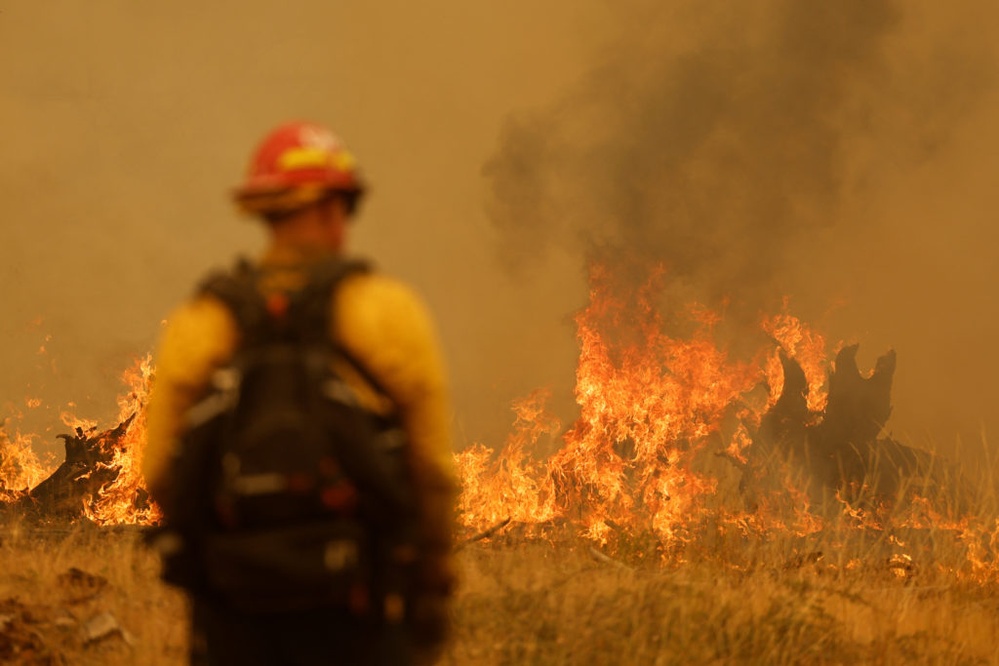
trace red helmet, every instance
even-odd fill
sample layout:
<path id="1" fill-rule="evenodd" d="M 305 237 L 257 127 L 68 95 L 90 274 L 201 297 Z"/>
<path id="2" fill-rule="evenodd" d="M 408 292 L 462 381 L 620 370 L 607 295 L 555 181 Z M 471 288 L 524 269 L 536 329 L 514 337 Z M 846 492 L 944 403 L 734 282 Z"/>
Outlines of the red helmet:
<path id="1" fill-rule="evenodd" d="M 346 192 L 358 198 L 366 188 L 359 175 L 355 158 L 345 147 L 340 139 L 327 128 L 311 122 L 293 122 L 278 127 L 266 136 L 255 152 L 244 184 L 235 190 L 234 196 L 238 205 L 248 213 L 262 213 L 291 211 L 318 200 L 330 191 Z"/>

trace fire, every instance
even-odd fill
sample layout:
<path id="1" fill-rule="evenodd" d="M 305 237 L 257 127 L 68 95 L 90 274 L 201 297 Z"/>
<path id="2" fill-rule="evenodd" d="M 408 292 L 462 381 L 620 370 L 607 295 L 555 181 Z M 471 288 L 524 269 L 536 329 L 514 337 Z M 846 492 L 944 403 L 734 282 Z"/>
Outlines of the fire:
<path id="1" fill-rule="evenodd" d="M 750 463 L 754 432 L 781 395 L 784 382 L 780 353 L 793 358 L 804 371 L 810 419 L 820 421 L 828 399 L 827 379 L 832 365 L 826 340 L 790 313 L 787 301 L 779 314 L 761 318 L 760 329 L 772 342 L 747 359 L 732 358 L 716 340 L 715 330 L 722 317 L 699 305 L 688 307 L 682 327 L 692 331 L 683 337 L 670 336 L 657 304 L 663 293 L 664 271 L 656 268 L 644 284 L 622 296 L 605 268 L 597 266 L 590 272 L 590 303 L 575 316 L 579 349 L 575 393 L 579 417 L 562 432 L 556 418 L 545 409 L 546 392 L 536 392 L 514 404 L 515 425 L 504 447 L 500 451 L 478 444 L 454 456 L 462 488 L 459 504 L 460 522 L 470 531 L 481 532 L 508 519 L 529 534 L 544 535 L 552 524 L 570 525 L 585 539 L 610 547 L 636 535 L 652 535 L 662 559 L 682 562 L 681 548 L 712 533 L 767 538 L 782 534 L 800 538 L 826 530 L 892 536 L 885 544 L 896 550 L 885 564 L 896 576 L 911 574 L 915 565 L 897 533 L 916 527 L 950 534 L 964 546 L 965 562 L 958 573 L 978 581 L 999 580 L 999 527 L 971 518 L 955 519 L 926 499 L 911 496 L 907 514 L 889 502 L 869 504 L 856 500 L 867 492 L 861 487 L 847 497 L 835 494 L 830 507 L 813 507 L 807 479 L 796 478 L 792 468 L 782 463 L 771 474 L 779 480 L 774 488 L 735 500 L 722 489 Z M 558 448 L 547 460 L 534 457 L 542 440 Z"/>
<path id="2" fill-rule="evenodd" d="M 807 403 L 810 410 L 817 413 L 824 409 L 827 398 L 825 383 L 829 362 L 824 337 L 810 329 L 788 312 L 789 305 L 786 298 L 783 312 L 762 321 L 762 328 L 773 337 L 779 346 L 770 355 L 765 370 L 769 382 L 773 390 L 771 394 L 772 400 L 777 400 L 783 386 L 783 376 L 778 349 L 783 349 L 786 353 L 799 362 L 805 374 L 809 388 Z"/>
<path id="3" fill-rule="evenodd" d="M 0 501 L 7 502 L 15 500 L 48 476 L 51 472 L 51 460 L 40 460 L 33 448 L 33 436 L 24 435 L 15 429 L 11 435 L 11 422 L 8 418 L 0 432 Z"/>
<path id="4" fill-rule="evenodd" d="M 581 347 L 576 394 L 581 417 L 564 437 L 565 447 L 552 459 L 550 470 L 565 490 L 565 505 L 576 504 L 587 507 L 583 518 L 588 533 L 604 541 L 608 519 L 619 525 L 634 524 L 641 514 L 651 529 L 667 541 L 685 540 L 685 527 L 703 511 L 702 498 L 715 493 L 717 481 L 696 471 L 693 463 L 713 436 L 719 433 L 723 416 L 738 399 L 762 381 L 758 367 L 730 360 L 711 340 L 717 317 L 702 308 L 691 308 L 689 317 L 696 327 L 689 341 L 668 337 L 653 301 L 661 288 L 662 272 L 658 269 L 636 294 L 638 338 L 615 346 L 601 331 L 605 311 L 622 307 L 612 299 L 601 271 L 593 273 L 590 305 L 576 317 Z M 625 320 L 617 312 L 614 320 Z"/>
<path id="5" fill-rule="evenodd" d="M 500 450 L 477 444 L 453 455 L 461 487 L 458 505 L 460 523 L 471 532 L 494 533 L 496 525 L 516 524 L 526 536 L 554 536 L 556 528 L 609 548 L 636 537 L 650 537 L 656 555 L 667 562 L 684 562 L 684 549 L 710 538 L 769 539 L 778 536 L 802 538 L 822 532 L 833 534 L 866 534 L 893 551 L 882 560 L 889 575 L 907 579 L 922 566 L 918 540 L 909 536 L 926 530 L 960 545 L 962 561 L 953 567 L 958 577 L 980 583 L 999 583 L 999 521 L 963 515 L 909 489 L 905 502 L 867 501 L 869 489 L 862 486 L 834 495 L 825 507 L 814 507 L 807 479 L 785 459 L 765 468 L 769 485 L 744 491 L 741 481 L 760 464 L 754 439 L 769 409 L 777 405 L 784 386 L 782 354 L 795 360 L 804 372 L 808 418 L 820 423 L 828 400 L 827 378 L 832 365 L 826 340 L 793 315 L 786 301 L 780 313 L 760 318 L 761 338 L 771 341 L 752 354 L 735 359 L 717 340 L 722 316 L 699 304 L 678 309 L 684 316 L 667 320 L 661 310 L 666 271 L 656 267 L 644 283 L 624 294 L 604 266 L 591 269 L 589 302 L 575 317 L 579 350 L 575 390 L 577 416 L 567 427 L 548 409 L 549 391 L 539 389 L 513 403 L 514 427 Z M 148 355 L 123 374 L 126 391 L 119 397 L 118 427 L 101 432 L 97 422 L 63 412 L 63 423 L 89 442 L 96 441 L 102 457 L 91 473 L 101 480 L 77 512 L 97 524 L 154 523 L 160 518 L 159 508 L 149 501 L 139 469 L 145 445 L 145 406 L 155 369 Z M 0 502 L 18 501 L 54 471 L 53 461 L 36 457 L 31 436 L 21 435 L 8 419 L 0 433 Z M 861 566 L 859 558 L 842 558 L 844 571 Z M 822 554 L 807 553 L 801 560 L 817 561 Z M 27 407 L 38 407 L 37 398 L 26 398 Z M 684 335 L 667 333 L 671 329 L 684 329 Z"/>
<path id="6" fill-rule="evenodd" d="M 658 268 L 628 300 L 612 298 L 611 276 L 600 266 L 591 271 L 590 304 L 575 317 L 580 347 L 575 393 L 580 418 L 562 435 L 562 446 L 544 465 L 530 456 L 530 447 L 541 433 L 553 436 L 555 419 L 544 412 L 541 393 L 530 397 L 530 411 L 542 420 L 526 421 L 523 404 L 517 404 L 515 432 L 497 458 L 489 448 L 477 445 L 455 457 L 464 490 L 461 499 L 462 520 L 468 527 L 480 529 L 508 517 L 520 522 L 538 524 L 562 517 L 579 522 L 586 536 L 605 543 L 614 529 L 650 529 L 666 543 L 689 539 L 689 527 L 707 514 L 704 500 L 717 492 L 718 480 L 698 470 L 696 463 L 710 442 L 725 439 L 724 449 L 738 461 L 749 443 L 747 430 L 741 426 L 723 434 L 725 418 L 758 418 L 759 413 L 746 406 L 747 395 L 766 380 L 763 368 L 757 363 L 734 360 L 715 344 L 713 332 L 720 317 L 700 305 L 686 309 L 694 332 L 687 340 L 668 336 L 656 302 L 662 288 L 665 272 Z M 782 325 L 789 330 L 792 319 L 787 316 Z"/>
<path id="7" fill-rule="evenodd" d="M 82 499 L 79 514 L 98 524 L 147 524 L 157 521 L 160 516 L 159 508 L 148 500 L 140 470 L 142 452 L 145 447 L 145 419 L 144 412 L 153 372 L 151 355 L 147 355 L 124 372 L 122 378 L 127 390 L 118 399 L 118 427 L 99 433 L 97 420 L 81 418 L 65 410 L 60 416 L 63 423 L 80 437 L 94 443 L 99 458 L 94 467 L 78 478 L 108 478 L 107 482 L 100 484 L 95 493 Z M 34 437 L 15 431 L 11 437 L 11 423 L 8 419 L 0 436 L 0 501 L 11 502 L 26 497 L 29 491 L 54 473 L 58 466 L 51 456 L 41 461 L 33 449 Z M 37 398 L 27 398 L 28 407 L 38 407 L 41 403 Z"/>
<path id="8" fill-rule="evenodd" d="M 479 444 L 455 455 L 455 465 L 462 482 L 459 510 L 470 525 L 490 525 L 506 518 L 525 523 L 543 523 L 555 517 L 556 511 L 552 481 L 545 476 L 543 467 L 531 458 L 527 450 L 535 449 L 544 438 L 553 438 L 561 429 L 560 421 L 546 412 L 545 403 L 550 393 L 540 389 L 512 405 L 516 416 L 513 432 L 507 440 L 501 461 L 490 463 L 494 451 Z"/>
<path id="9" fill-rule="evenodd" d="M 84 505 L 84 516 L 98 524 L 147 524 L 157 521 L 161 516 L 159 507 L 150 501 L 136 503 L 138 498 L 147 497 L 144 479 L 141 474 L 141 458 L 146 443 L 145 410 L 154 369 L 151 355 L 147 355 L 124 373 L 123 380 L 129 390 L 118 398 L 118 422 L 126 426 L 124 431 L 110 451 L 112 458 L 107 467 L 118 470 L 114 481 L 102 487 L 97 495 Z"/>

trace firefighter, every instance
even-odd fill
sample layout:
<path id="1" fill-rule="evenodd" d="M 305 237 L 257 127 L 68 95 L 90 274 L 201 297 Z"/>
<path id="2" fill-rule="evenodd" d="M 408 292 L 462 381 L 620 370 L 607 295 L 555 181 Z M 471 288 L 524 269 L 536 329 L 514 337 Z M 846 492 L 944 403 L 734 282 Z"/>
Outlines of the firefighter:
<path id="1" fill-rule="evenodd" d="M 372 270 L 347 277 L 330 298 L 332 336 L 365 371 L 344 376 L 359 397 L 378 409 L 377 402 L 388 396 L 408 436 L 405 460 L 414 485 L 420 548 L 414 594 L 405 628 L 388 637 L 382 626 L 338 609 L 321 608 L 285 613 L 248 615 L 231 611 L 197 594 L 192 594 L 191 663 L 229 664 L 288 663 L 404 663 L 431 660 L 443 645 L 447 626 L 447 608 L 454 580 L 450 558 L 455 484 L 451 460 L 446 378 L 431 319 L 421 301 L 402 283 Z M 265 137 L 252 159 L 245 182 L 233 192 L 239 209 L 264 221 L 270 243 L 257 262 L 279 289 L 295 288 L 311 263 L 345 255 L 349 225 L 366 190 L 354 158 L 333 132 L 316 123 L 296 122 L 279 126 Z M 166 497 L 175 482 L 170 466 L 184 432 L 188 410 L 206 394 L 212 374 L 231 359 L 241 339 L 231 312 L 215 298 L 202 295 L 180 305 L 170 316 L 157 350 L 155 383 L 148 407 L 148 442 L 143 462 L 144 476 L 153 499 Z M 371 389 L 375 382 L 383 394 Z"/>

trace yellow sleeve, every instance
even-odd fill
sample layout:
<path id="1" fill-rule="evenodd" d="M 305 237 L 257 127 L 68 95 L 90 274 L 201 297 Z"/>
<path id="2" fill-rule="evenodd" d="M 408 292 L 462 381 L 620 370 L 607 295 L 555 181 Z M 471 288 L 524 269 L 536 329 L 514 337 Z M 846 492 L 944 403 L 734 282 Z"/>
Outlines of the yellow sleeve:
<path id="1" fill-rule="evenodd" d="M 201 297 L 180 307 L 171 314 L 155 355 L 156 371 L 147 409 L 147 442 L 142 463 L 142 470 L 150 494 L 156 499 L 169 486 L 168 465 L 176 450 L 177 442 L 187 410 L 202 397 L 208 386 L 212 373 L 230 358 L 237 344 L 238 329 L 232 316 L 222 303 L 210 297 Z"/>
<path id="2" fill-rule="evenodd" d="M 362 274 L 346 279 L 338 290 L 334 304 L 334 336 L 379 383 L 398 408 L 409 437 L 409 460 L 415 484 L 422 531 L 425 542 L 441 571 L 433 573 L 447 579 L 441 583 L 450 584 L 452 577 L 448 555 L 452 545 L 454 499 L 457 487 L 454 473 L 450 437 L 450 400 L 443 361 L 432 321 L 422 301 L 405 285 L 381 274 Z"/>

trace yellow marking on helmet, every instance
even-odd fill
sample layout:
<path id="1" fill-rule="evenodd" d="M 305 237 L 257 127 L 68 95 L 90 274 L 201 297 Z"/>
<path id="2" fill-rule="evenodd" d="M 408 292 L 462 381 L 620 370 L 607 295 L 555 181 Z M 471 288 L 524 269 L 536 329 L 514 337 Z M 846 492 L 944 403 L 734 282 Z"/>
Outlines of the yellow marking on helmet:
<path id="1" fill-rule="evenodd" d="M 352 154 L 345 150 L 340 150 L 331 156 L 332 166 L 337 170 L 345 172 L 353 171 L 356 165 L 356 160 Z"/>
<path id="2" fill-rule="evenodd" d="M 289 171 L 314 168 L 322 168 L 330 166 L 331 159 L 332 157 L 329 152 L 318 147 L 309 147 L 308 146 L 289 149 L 282 153 L 278 161 L 279 167 L 284 171 Z"/>

